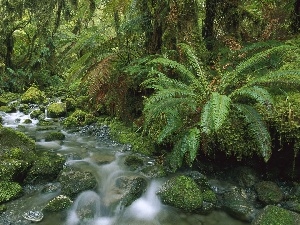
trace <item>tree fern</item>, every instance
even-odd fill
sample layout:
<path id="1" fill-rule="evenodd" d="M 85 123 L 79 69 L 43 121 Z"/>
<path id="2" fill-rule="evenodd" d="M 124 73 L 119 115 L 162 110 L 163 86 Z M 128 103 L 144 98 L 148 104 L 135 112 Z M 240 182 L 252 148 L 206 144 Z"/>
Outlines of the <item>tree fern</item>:
<path id="1" fill-rule="evenodd" d="M 219 130 L 226 119 L 229 113 L 230 109 L 231 99 L 225 95 L 221 95 L 217 92 L 213 92 L 209 101 L 205 104 L 201 114 L 200 126 L 201 126 L 203 132 L 207 134 L 211 134 L 218 131 Z"/>
<path id="2" fill-rule="evenodd" d="M 258 149 L 258 153 L 262 156 L 265 162 L 267 162 L 271 156 L 272 151 L 271 148 L 271 138 L 269 132 L 266 127 L 259 113 L 252 107 L 248 105 L 240 104 L 235 104 L 236 109 L 241 113 L 244 117 L 245 122 L 248 124 L 248 129 L 254 140 Z"/>

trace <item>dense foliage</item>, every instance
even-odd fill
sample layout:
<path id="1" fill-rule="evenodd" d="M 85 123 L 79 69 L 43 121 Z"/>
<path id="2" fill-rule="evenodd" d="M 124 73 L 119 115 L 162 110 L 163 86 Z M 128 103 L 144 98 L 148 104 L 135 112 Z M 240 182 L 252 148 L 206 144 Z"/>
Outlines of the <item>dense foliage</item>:
<path id="1" fill-rule="evenodd" d="M 200 153 L 209 156 L 222 152 L 239 160 L 257 155 L 268 162 L 274 151 L 283 148 L 291 148 L 290 154 L 297 158 L 300 146 L 299 95 L 300 74 L 299 69 L 300 54 L 299 50 L 300 0 L 264 0 L 260 1 L 216 0 L 124 0 L 57 0 L 53 1 L 35 0 L 0 0 L 0 14 L 2 18 L 0 25 L 0 92 L 23 92 L 33 85 L 43 90 L 56 90 L 52 95 L 58 95 L 60 86 L 68 93 L 68 99 L 80 99 L 92 117 L 104 114 L 117 118 L 133 126 L 142 135 L 146 135 L 157 145 L 158 154 L 164 155 L 166 151 L 171 169 L 175 170 L 185 163 L 191 166 Z M 69 101 L 65 107 L 70 110 Z"/>

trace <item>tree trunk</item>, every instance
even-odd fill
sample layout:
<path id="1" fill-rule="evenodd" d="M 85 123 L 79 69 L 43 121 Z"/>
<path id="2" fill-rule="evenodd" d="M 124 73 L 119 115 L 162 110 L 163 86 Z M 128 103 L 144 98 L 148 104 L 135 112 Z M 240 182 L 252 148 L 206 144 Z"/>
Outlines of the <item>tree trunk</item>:
<path id="1" fill-rule="evenodd" d="M 218 0 L 206 0 L 205 5 L 205 9 L 206 15 L 204 20 L 204 24 L 202 30 L 202 35 L 204 39 L 206 46 L 206 48 L 210 51 L 212 51 L 214 48 L 215 37 L 214 32 L 214 23 L 216 15 L 217 7 Z"/>
<path id="2" fill-rule="evenodd" d="M 12 58 L 14 45 L 13 34 L 12 32 L 11 32 L 7 34 L 5 41 L 6 48 L 5 63 L 5 68 L 12 68 L 13 70 L 13 65 Z"/>
<path id="3" fill-rule="evenodd" d="M 294 34 L 296 34 L 300 32 L 300 0 L 296 0 L 294 4 L 294 9 L 292 17 L 292 20 L 291 29 Z"/>

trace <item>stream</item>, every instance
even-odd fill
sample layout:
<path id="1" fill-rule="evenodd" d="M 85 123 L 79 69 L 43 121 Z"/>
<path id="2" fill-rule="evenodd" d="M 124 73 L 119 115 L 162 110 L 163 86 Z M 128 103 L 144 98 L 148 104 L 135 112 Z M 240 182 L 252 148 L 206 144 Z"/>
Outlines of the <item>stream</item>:
<path id="1" fill-rule="evenodd" d="M 249 224 L 237 220 L 229 216 L 224 211 L 214 211 L 208 215 L 186 213 L 172 207 L 162 204 L 156 195 L 156 191 L 159 189 L 166 178 L 154 179 L 147 178 L 148 184 L 146 192 L 129 206 L 124 208 L 117 204 L 111 206 L 110 202 L 117 198 L 118 193 L 114 192 L 112 184 L 120 177 L 125 175 L 137 173 L 129 170 L 124 164 L 124 157 L 129 153 L 128 146 L 119 144 L 109 138 L 108 126 L 98 129 L 91 127 L 74 132 L 63 129 L 58 122 L 50 129 L 63 132 L 66 137 L 63 141 L 54 141 L 46 142 L 44 138 L 46 133 L 52 130 L 38 130 L 37 127 L 38 120 L 32 119 L 32 124 L 24 124 L 23 122 L 30 117 L 20 112 L 6 114 L 0 112 L 0 114 L 3 118 L 3 126 L 10 127 L 20 130 L 36 140 L 36 147 L 37 151 L 51 151 L 67 157 L 67 164 L 71 164 L 90 172 L 95 176 L 98 184 L 96 189 L 85 191 L 78 195 L 70 209 L 66 212 L 54 213 L 44 213 L 44 217 L 42 221 L 35 223 L 39 225 L 146 225 L 238 225 Z M 7 219 L 15 225 L 25 225 L 32 223 L 23 219 L 22 214 L 29 210 L 42 210 L 49 201 L 60 194 L 60 190 L 50 193 L 42 193 L 42 185 L 28 185 L 24 187 L 24 196 L 6 204 L 7 210 L 0 215 L 3 221 Z M 92 218 L 82 220 L 77 214 L 78 210 L 88 204 L 93 214 Z M 104 160 L 104 163 L 98 163 L 99 159 Z M 149 157 L 149 165 L 153 162 Z"/>

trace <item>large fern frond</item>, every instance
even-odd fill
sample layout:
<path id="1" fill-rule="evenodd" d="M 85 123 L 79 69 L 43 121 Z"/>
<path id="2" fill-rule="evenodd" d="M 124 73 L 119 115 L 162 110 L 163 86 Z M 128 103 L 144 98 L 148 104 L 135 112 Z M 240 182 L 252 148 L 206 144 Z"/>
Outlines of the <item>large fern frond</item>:
<path id="1" fill-rule="evenodd" d="M 265 162 L 268 162 L 271 156 L 272 151 L 271 150 L 271 138 L 267 128 L 265 124 L 262 119 L 261 115 L 257 112 L 257 110 L 252 107 L 248 105 L 240 104 L 234 104 L 234 105 L 239 112 L 243 115 L 245 121 L 248 125 L 248 129 L 254 140 L 258 149 L 258 153 L 262 156 Z"/>
<path id="2" fill-rule="evenodd" d="M 238 101 L 240 99 L 252 99 L 261 104 L 262 105 L 269 106 L 273 105 L 273 99 L 269 92 L 264 88 L 256 86 L 250 87 L 244 86 L 241 88 L 236 90 L 228 96 L 233 100 L 237 100 Z"/>
<path id="3" fill-rule="evenodd" d="M 172 151 L 170 154 L 170 159 L 169 163 L 171 167 L 172 171 L 175 171 L 182 166 L 182 162 L 183 162 L 185 157 L 187 163 L 191 166 L 197 155 L 199 149 L 200 141 L 200 137 L 201 131 L 197 128 L 191 128 L 179 138 L 177 142 L 176 142 Z"/>
<path id="4" fill-rule="evenodd" d="M 211 134 L 218 131 L 221 127 L 226 119 L 229 113 L 230 109 L 231 99 L 225 95 L 222 95 L 216 92 L 213 92 L 210 99 L 204 106 L 202 110 L 201 115 L 200 125 L 202 129 L 203 132 L 207 134 Z"/>
<path id="5" fill-rule="evenodd" d="M 274 54 L 281 55 L 286 54 L 286 52 L 290 51 L 297 50 L 297 46 L 290 45 L 284 44 L 286 45 L 277 46 L 267 50 L 261 52 L 254 55 L 248 59 L 242 62 L 237 66 L 233 72 L 229 72 L 225 74 L 222 78 L 220 88 L 220 90 L 224 91 L 229 86 L 233 84 L 238 82 L 238 80 L 241 80 L 246 78 L 243 76 L 243 72 L 252 68 L 259 63 L 261 63 L 267 60 L 269 60 L 270 55 Z"/>
<path id="6" fill-rule="evenodd" d="M 267 75 L 257 78 L 256 78 L 252 80 L 246 84 L 247 86 L 258 85 L 278 85 L 282 87 L 299 87 L 300 85 L 300 71 L 296 70 L 288 71 L 283 71 L 279 70 L 279 71 L 272 72 Z"/>
<path id="7" fill-rule="evenodd" d="M 179 78 L 187 83 L 193 83 L 193 82 L 195 79 L 195 77 L 193 73 L 183 65 L 173 60 L 168 59 L 166 58 L 160 57 L 148 62 L 149 67 L 150 66 L 153 66 L 158 65 L 162 66 L 166 68 L 172 69 L 176 71 Z"/>

